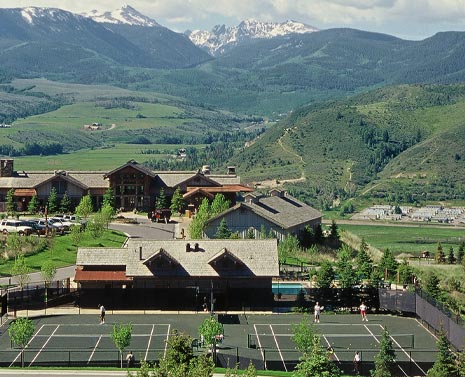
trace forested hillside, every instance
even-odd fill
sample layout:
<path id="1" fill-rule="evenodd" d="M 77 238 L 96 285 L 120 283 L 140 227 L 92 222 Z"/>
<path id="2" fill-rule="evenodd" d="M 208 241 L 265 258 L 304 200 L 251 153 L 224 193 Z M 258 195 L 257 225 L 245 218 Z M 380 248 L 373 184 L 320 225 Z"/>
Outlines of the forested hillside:
<path id="1" fill-rule="evenodd" d="M 324 208 L 330 207 L 336 199 L 345 199 L 356 196 L 362 196 L 392 201 L 411 202 L 422 200 L 441 200 L 447 198 L 463 198 L 465 190 L 462 177 L 465 173 L 465 85 L 444 85 L 399 86 L 379 89 L 344 100 L 302 108 L 281 122 L 230 162 L 236 164 L 246 180 L 253 181 L 272 179 L 306 179 L 287 185 L 291 192 Z"/>

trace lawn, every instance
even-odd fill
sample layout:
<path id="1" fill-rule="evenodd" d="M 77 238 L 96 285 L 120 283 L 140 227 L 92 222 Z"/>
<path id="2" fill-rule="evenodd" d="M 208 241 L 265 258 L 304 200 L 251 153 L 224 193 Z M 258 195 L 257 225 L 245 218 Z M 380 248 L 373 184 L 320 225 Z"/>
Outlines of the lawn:
<path id="1" fill-rule="evenodd" d="M 77 250 L 78 246 L 73 244 L 70 234 L 62 236 L 55 236 L 51 241 L 48 248 L 41 252 L 26 257 L 28 267 L 33 271 L 30 272 L 40 271 L 41 267 L 45 261 L 50 260 L 54 263 L 55 267 L 62 267 L 72 265 L 76 263 Z M 126 237 L 123 233 L 113 230 L 108 230 L 96 240 L 88 232 L 84 232 L 78 247 L 121 247 Z M 10 276 L 14 261 L 11 259 L 6 261 L 2 259 L 0 266 L 0 276 Z"/>
<path id="2" fill-rule="evenodd" d="M 446 226 L 440 227 L 424 226 L 426 225 L 412 226 L 354 225 L 338 224 L 340 230 L 346 230 L 364 239 L 370 245 L 381 250 L 388 248 L 396 254 L 403 253 L 409 253 L 419 257 L 423 251 L 428 250 L 433 256 L 437 250 L 438 242 L 440 241 L 446 256 L 451 246 L 456 251 L 461 243 L 465 241 L 465 230 Z"/>

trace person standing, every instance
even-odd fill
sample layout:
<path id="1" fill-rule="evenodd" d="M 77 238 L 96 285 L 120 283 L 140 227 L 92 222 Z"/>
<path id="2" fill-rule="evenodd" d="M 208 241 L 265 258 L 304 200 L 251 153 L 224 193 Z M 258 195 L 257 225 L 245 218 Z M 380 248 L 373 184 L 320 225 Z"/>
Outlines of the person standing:
<path id="1" fill-rule="evenodd" d="M 368 321 L 366 314 L 367 307 L 366 306 L 364 303 L 365 302 L 362 302 L 359 308 L 360 309 L 360 313 L 361 315 L 362 321 Z"/>
<path id="2" fill-rule="evenodd" d="M 105 317 L 106 311 L 104 306 L 103 305 L 99 305 L 100 313 L 99 318 L 100 316 L 100 324 L 104 324 L 105 322 Z"/>
<path id="3" fill-rule="evenodd" d="M 130 368 L 134 367 L 134 364 L 135 358 L 132 351 L 131 351 L 127 354 L 126 358 L 127 362 L 127 367 Z"/>
<path id="4" fill-rule="evenodd" d="M 320 323 L 320 316 L 322 308 L 319 304 L 317 301 L 314 307 L 314 323 Z"/>
<path id="5" fill-rule="evenodd" d="M 360 360 L 361 360 L 360 355 L 358 351 L 356 351 L 354 357 L 353 362 L 354 368 L 353 372 L 357 374 L 358 376 L 359 372 L 359 368 Z"/>

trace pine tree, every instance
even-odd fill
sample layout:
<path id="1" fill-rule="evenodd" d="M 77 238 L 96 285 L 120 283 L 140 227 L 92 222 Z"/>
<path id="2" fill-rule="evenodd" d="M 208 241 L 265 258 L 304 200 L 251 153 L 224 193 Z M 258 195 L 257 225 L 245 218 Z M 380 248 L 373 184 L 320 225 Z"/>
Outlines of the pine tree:
<path id="1" fill-rule="evenodd" d="M 454 253 L 454 250 L 452 246 L 449 249 L 449 251 L 447 259 L 448 264 L 455 264 L 456 260 Z"/>
<path id="2" fill-rule="evenodd" d="M 388 279 L 392 279 L 396 274 L 397 273 L 398 263 L 395 258 L 394 255 L 391 250 L 387 249 L 383 252 L 383 256 L 380 262 L 379 266 L 380 272 L 387 274 L 386 278 Z"/>
<path id="3" fill-rule="evenodd" d="M 369 247 L 363 238 L 362 239 L 359 252 L 357 254 L 356 261 L 356 265 L 357 277 L 364 279 L 369 279 L 371 275 L 373 268 L 373 263 L 367 252 Z"/>
<path id="4" fill-rule="evenodd" d="M 37 196 L 38 195 L 34 195 L 31 199 L 28 205 L 28 212 L 31 214 L 37 214 L 39 206 L 39 202 Z"/>
<path id="5" fill-rule="evenodd" d="M 386 326 L 383 331 L 382 337 L 380 343 L 379 349 L 379 353 L 374 357 L 374 361 L 375 369 L 370 371 L 372 377 L 389 377 L 393 376 L 392 372 L 395 364 L 395 354 L 392 340 Z"/>
<path id="6" fill-rule="evenodd" d="M 445 254 L 444 254 L 442 246 L 440 241 L 439 241 L 437 246 L 437 250 L 435 258 L 436 262 L 436 263 L 440 264 L 444 264 L 445 262 Z"/>
<path id="7" fill-rule="evenodd" d="M 336 263 L 338 277 L 342 288 L 349 288 L 356 284 L 357 280 L 356 272 L 353 268 L 352 264 L 351 251 L 347 246 L 343 246 L 338 252 L 338 259 Z"/>
<path id="8" fill-rule="evenodd" d="M 425 284 L 424 288 L 429 295 L 433 298 L 435 299 L 439 299 L 441 295 L 441 290 L 439 286 L 440 280 L 436 274 L 434 272 L 430 271 L 426 276 L 425 280 Z"/>
<path id="9" fill-rule="evenodd" d="M 325 262 L 321 263 L 320 268 L 317 273 L 317 278 L 316 283 L 319 288 L 330 288 L 331 286 L 335 276 L 334 271 L 332 264 L 328 261 L 323 261 Z"/>
<path id="10" fill-rule="evenodd" d="M 60 212 L 63 213 L 69 213 L 71 209 L 71 201 L 66 191 L 61 201 L 60 202 Z"/>
<path id="11" fill-rule="evenodd" d="M 437 358 L 433 366 L 427 373 L 427 377 L 434 377 L 455 376 L 457 372 L 457 368 L 455 363 L 454 356 L 450 349 L 446 334 L 441 330 L 438 338 L 437 345 L 438 351 Z"/>
<path id="12" fill-rule="evenodd" d="M 404 258 L 400 264 L 399 263 L 398 271 L 400 283 L 404 284 L 408 284 L 412 282 L 413 278 L 413 270 L 412 268 Z"/>
<path id="13" fill-rule="evenodd" d="M 181 193 L 181 190 L 179 186 L 178 186 L 173 194 L 173 196 L 171 200 L 171 203 L 170 208 L 173 213 L 181 213 L 182 210 L 185 206 L 185 201 Z"/>
<path id="14" fill-rule="evenodd" d="M 47 201 L 48 213 L 55 213 L 57 210 L 57 192 L 55 188 L 56 187 L 52 187 Z"/>
<path id="15" fill-rule="evenodd" d="M 218 239 L 226 239 L 230 238 L 231 234 L 231 232 L 227 224 L 226 219 L 223 218 L 220 222 L 219 226 L 215 235 L 215 238 Z"/>
<path id="16" fill-rule="evenodd" d="M 10 189 L 7 193 L 7 200 L 6 207 L 8 216 L 13 216 L 16 214 L 17 210 L 17 204 L 14 198 L 14 194 L 15 190 L 14 189 Z"/>
<path id="17" fill-rule="evenodd" d="M 457 255 L 457 264 L 462 264 L 462 262 L 464 259 L 465 252 L 464 249 L 465 247 L 464 242 L 462 242 L 459 247 Z"/>
<path id="18" fill-rule="evenodd" d="M 163 187 L 162 189 L 161 187 L 158 197 L 156 198 L 155 205 L 155 209 L 163 209 L 167 208 L 166 199 L 166 198 Z"/>
<path id="19" fill-rule="evenodd" d="M 330 240 L 335 241 L 339 241 L 340 239 L 338 229 L 338 227 L 334 219 L 333 219 L 331 223 L 329 236 Z"/>

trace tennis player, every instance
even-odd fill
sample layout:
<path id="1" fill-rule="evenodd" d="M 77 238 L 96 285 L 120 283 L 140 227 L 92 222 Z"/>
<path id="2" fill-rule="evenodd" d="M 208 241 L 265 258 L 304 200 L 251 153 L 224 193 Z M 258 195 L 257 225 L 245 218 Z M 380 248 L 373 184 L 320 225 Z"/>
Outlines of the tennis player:
<path id="1" fill-rule="evenodd" d="M 364 303 L 365 302 L 362 302 L 359 308 L 360 310 L 361 318 L 362 316 L 362 321 L 368 321 L 366 314 L 367 307 L 366 306 Z"/>

